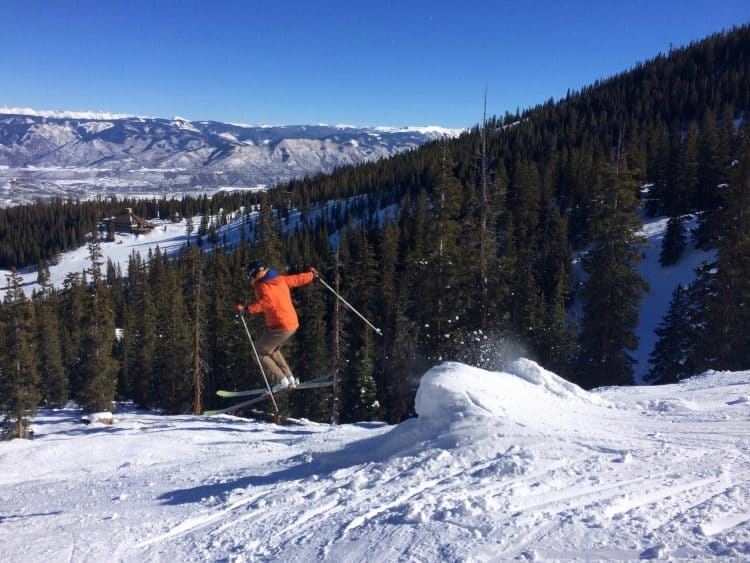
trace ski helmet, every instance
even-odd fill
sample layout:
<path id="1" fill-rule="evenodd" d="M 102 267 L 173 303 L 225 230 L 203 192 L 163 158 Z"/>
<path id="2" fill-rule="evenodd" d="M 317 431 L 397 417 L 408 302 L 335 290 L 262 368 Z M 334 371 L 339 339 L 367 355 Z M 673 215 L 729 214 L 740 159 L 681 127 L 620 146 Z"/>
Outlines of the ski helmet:
<path id="1" fill-rule="evenodd" d="M 254 260 L 247 265 L 246 270 L 247 275 L 253 278 L 262 270 L 266 269 L 266 266 L 264 262 L 260 260 Z"/>

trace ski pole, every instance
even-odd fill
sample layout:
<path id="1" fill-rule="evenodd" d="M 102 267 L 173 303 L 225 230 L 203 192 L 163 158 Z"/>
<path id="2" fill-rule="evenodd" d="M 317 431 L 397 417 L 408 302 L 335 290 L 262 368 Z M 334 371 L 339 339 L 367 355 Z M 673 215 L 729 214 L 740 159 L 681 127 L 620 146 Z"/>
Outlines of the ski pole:
<path id="1" fill-rule="evenodd" d="M 272 389 L 269 383 L 264 370 L 249 330 L 243 314 L 239 314 L 241 319 L 249 340 L 256 360 L 258 364 L 265 383 L 271 397 L 277 416 L 280 414 L 278 406 L 275 400 L 275 397 Z"/>
<path id="2" fill-rule="evenodd" d="M 377 328 L 340 295 L 328 284 L 320 277 L 317 279 L 328 289 L 340 300 L 350 309 L 357 315 L 380 336 L 383 336 L 381 329 Z"/>

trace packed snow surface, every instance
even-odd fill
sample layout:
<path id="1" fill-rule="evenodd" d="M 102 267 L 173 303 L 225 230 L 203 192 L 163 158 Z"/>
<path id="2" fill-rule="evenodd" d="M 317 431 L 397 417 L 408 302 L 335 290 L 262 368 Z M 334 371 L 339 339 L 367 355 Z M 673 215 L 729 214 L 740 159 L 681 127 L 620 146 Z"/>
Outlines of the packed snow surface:
<path id="1" fill-rule="evenodd" d="M 76 410 L 43 411 L 34 421 L 35 439 L 0 443 L 0 561 L 28 561 L 483 561 L 511 559 L 749 559 L 750 551 L 750 372 L 710 372 L 675 385 L 602 389 L 587 393 L 528 360 L 518 359 L 500 372 L 490 372 L 456 363 L 443 363 L 422 376 L 415 404 L 420 417 L 392 426 L 377 424 L 279 426 L 226 415 L 213 417 L 167 416 L 132 410 L 114 411 L 114 424 L 81 424 Z"/>

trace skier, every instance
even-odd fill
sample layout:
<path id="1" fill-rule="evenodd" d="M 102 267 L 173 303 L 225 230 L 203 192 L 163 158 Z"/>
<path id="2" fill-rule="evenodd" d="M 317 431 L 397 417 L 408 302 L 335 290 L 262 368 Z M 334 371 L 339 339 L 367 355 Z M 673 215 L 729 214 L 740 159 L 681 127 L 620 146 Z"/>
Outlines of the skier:
<path id="1" fill-rule="evenodd" d="M 280 275 L 276 270 L 268 268 L 262 260 L 254 260 L 246 268 L 246 274 L 252 283 L 256 302 L 248 306 L 239 303 L 235 308 L 240 315 L 248 312 L 253 314 L 264 313 L 266 328 L 256 343 L 256 349 L 264 370 L 271 379 L 274 392 L 290 387 L 296 386 L 298 382 L 280 351 L 281 346 L 295 333 L 299 326 L 298 316 L 292 302 L 290 289 L 308 284 L 319 276 L 314 267 L 309 272 L 292 275 Z"/>

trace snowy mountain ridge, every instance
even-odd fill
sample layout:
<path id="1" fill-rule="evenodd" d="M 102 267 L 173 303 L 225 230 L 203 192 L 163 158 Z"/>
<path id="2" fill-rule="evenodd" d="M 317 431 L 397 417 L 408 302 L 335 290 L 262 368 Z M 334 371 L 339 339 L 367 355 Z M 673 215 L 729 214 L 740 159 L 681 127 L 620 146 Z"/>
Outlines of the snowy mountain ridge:
<path id="1" fill-rule="evenodd" d="M 440 138 L 458 136 L 462 131 L 434 126 L 400 128 L 315 125 L 253 126 L 207 121 L 190 121 L 180 117 L 169 119 L 89 112 L 42 112 L 16 108 L 0 108 L 0 205 L 13 205 L 53 197 L 86 199 L 111 195 L 153 197 L 212 193 L 220 189 L 241 189 L 274 185 L 305 176 L 388 157 Z"/>
<path id="2" fill-rule="evenodd" d="M 30 108 L 20 108 L 0 106 L 0 115 L 23 115 L 39 117 L 62 119 L 101 120 L 134 118 L 147 119 L 147 118 L 131 114 L 106 112 L 100 111 L 80 111 L 58 110 L 37 110 Z"/>

